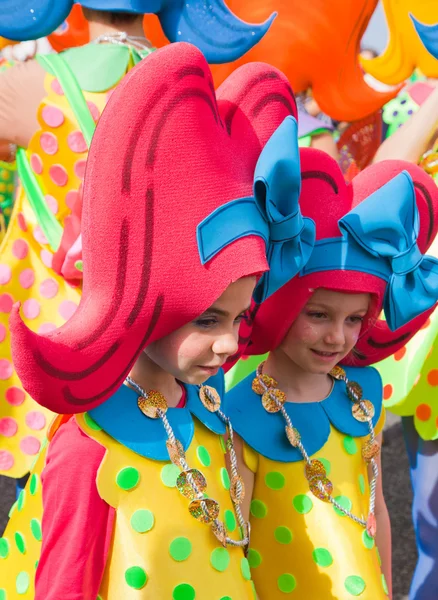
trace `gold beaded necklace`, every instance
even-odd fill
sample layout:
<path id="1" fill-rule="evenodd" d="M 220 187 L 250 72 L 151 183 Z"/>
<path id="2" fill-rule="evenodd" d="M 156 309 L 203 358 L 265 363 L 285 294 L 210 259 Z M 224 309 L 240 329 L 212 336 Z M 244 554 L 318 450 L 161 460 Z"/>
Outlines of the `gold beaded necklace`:
<path id="1" fill-rule="evenodd" d="M 339 366 L 334 367 L 329 374 L 333 379 L 345 382 L 347 394 L 352 403 L 352 415 L 358 421 L 367 423 L 369 430 L 369 438 L 362 448 L 362 456 L 367 465 L 371 465 L 373 475 L 370 485 L 370 497 L 368 517 L 366 521 L 358 517 L 342 506 L 332 497 L 333 489 L 333 484 L 328 478 L 325 468 L 321 461 L 309 457 L 301 441 L 301 436 L 298 430 L 294 427 L 289 415 L 285 409 L 286 394 L 277 388 L 278 382 L 270 376 L 263 373 L 264 362 L 262 362 L 257 369 L 255 378 L 252 383 L 252 390 L 262 397 L 262 404 L 266 411 L 270 413 L 280 412 L 286 421 L 285 433 L 291 446 L 299 450 L 305 462 L 304 473 L 309 485 L 309 489 L 316 497 L 325 502 L 329 502 L 342 513 L 366 529 L 369 536 L 374 538 L 376 534 L 375 506 L 377 481 L 379 473 L 376 459 L 381 449 L 375 438 L 375 433 L 372 421 L 374 414 L 374 405 L 368 400 L 363 399 L 362 387 L 356 382 L 348 380 L 345 370 Z"/>
<path id="2" fill-rule="evenodd" d="M 234 432 L 229 419 L 220 409 L 221 400 L 217 391 L 211 386 L 199 386 L 199 397 L 203 405 L 209 412 L 216 413 L 225 424 L 227 428 L 228 438 L 226 445 L 226 450 L 229 456 L 231 473 L 230 482 L 230 494 L 238 521 L 241 539 L 236 541 L 229 537 L 225 523 L 218 519 L 220 509 L 219 502 L 206 496 L 207 482 L 205 476 L 197 469 L 191 468 L 186 461 L 185 451 L 182 444 L 176 437 L 166 415 L 168 408 L 167 400 L 160 392 L 152 390 L 147 392 L 129 376 L 125 382 L 138 393 L 138 407 L 145 416 L 152 419 L 161 419 L 167 435 L 166 445 L 171 462 L 181 469 L 176 482 L 176 486 L 179 492 L 190 501 L 188 510 L 195 519 L 206 524 L 210 524 L 214 534 L 223 547 L 232 546 L 243 547 L 246 555 L 250 539 L 250 524 L 244 520 L 241 508 L 245 495 L 244 482 L 237 469 L 237 458 L 234 446 Z"/>

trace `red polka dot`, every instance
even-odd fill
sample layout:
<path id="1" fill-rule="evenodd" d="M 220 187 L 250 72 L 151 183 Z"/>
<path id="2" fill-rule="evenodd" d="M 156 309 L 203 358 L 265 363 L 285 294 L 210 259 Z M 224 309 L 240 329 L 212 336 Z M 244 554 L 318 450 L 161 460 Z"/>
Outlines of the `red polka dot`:
<path id="1" fill-rule="evenodd" d="M 10 313 L 12 309 L 14 301 L 12 296 L 9 294 L 0 294 L 0 313 Z"/>
<path id="2" fill-rule="evenodd" d="M 71 318 L 75 312 L 77 308 L 77 305 L 72 301 L 70 301 L 66 300 L 61 303 L 59 307 L 58 311 L 60 315 L 63 319 L 67 320 Z"/>
<path id="3" fill-rule="evenodd" d="M 0 359 L 0 380 L 6 380 L 10 378 L 12 376 L 13 372 L 13 368 L 12 364 L 9 360 L 5 359 Z"/>
<path id="4" fill-rule="evenodd" d="M 100 116 L 100 112 L 96 105 L 93 102 L 89 101 L 88 100 L 87 104 L 91 114 L 95 122 L 97 122 Z"/>
<path id="5" fill-rule="evenodd" d="M 418 406 L 416 410 L 416 414 L 417 418 L 421 421 L 428 421 L 430 418 L 432 413 L 431 408 L 429 405 L 423 403 Z"/>
<path id="6" fill-rule="evenodd" d="M 43 164 L 42 160 L 39 155 L 33 153 L 30 159 L 30 163 L 31 167 L 35 174 L 40 175 L 42 174 L 43 170 Z"/>
<path id="7" fill-rule="evenodd" d="M 82 158 L 82 160 L 77 161 L 74 167 L 74 170 L 77 177 L 81 179 L 84 179 L 85 173 L 86 164 L 86 160 Z"/>
<path id="8" fill-rule="evenodd" d="M 59 208 L 57 200 L 52 196 L 51 195 L 47 195 L 46 194 L 45 199 L 52 213 L 55 215 L 58 213 Z"/>
<path id="9" fill-rule="evenodd" d="M 38 411 L 31 411 L 26 414 L 25 421 L 28 427 L 33 430 L 41 430 L 45 427 L 46 423 L 46 418 L 44 414 Z"/>
<path id="10" fill-rule="evenodd" d="M 60 187 L 64 187 L 68 181 L 68 174 L 65 168 L 61 165 L 52 165 L 49 170 L 49 175 L 52 180 L 54 184 Z"/>
<path id="11" fill-rule="evenodd" d="M 24 216 L 23 213 L 19 212 L 17 216 L 17 221 L 20 229 L 24 232 L 28 231 L 27 230 L 27 224 Z"/>
<path id="12" fill-rule="evenodd" d="M 41 259 L 44 265 L 48 267 L 48 268 L 52 268 L 52 264 L 53 256 L 51 252 L 46 249 L 42 249 L 40 255 Z"/>
<path id="13" fill-rule="evenodd" d="M 67 139 L 68 146 L 73 152 L 77 153 L 81 153 L 86 152 L 88 148 L 83 135 L 81 131 L 77 131 L 70 133 Z"/>
<path id="14" fill-rule="evenodd" d="M 40 145 L 44 152 L 48 155 L 54 155 L 58 152 L 59 146 L 57 137 L 53 133 L 47 132 L 43 132 L 40 138 Z"/>
<path id="15" fill-rule="evenodd" d="M 67 193 L 65 200 L 66 204 L 70 210 L 73 210 L 73 208 L 79 196 L 79 192 L 76 190 L 72 190 Z"/>
<path id="16" fill-rule="evenodd" d="M 394 358 L 396 361 L 400 361 L 405 355 L 407 351 L 406 347 L 404 346 L 394 353 Z"/>
<path id="17" fill-rule="evenodd" d="M 49 127 L 56 128 L 61 126 L 64 122 L 64 115 L 61 110 L 53 106 L 45 106 L 42 111 L 42 117 L 44 121 Z"/>
<path id="18" fill-rule="evenodd" d="M 427 375 L 427 381 L 430 386 L 438 386 L 438 369 L 431 369 Z"/>
<path id="19" fill-rule="evenodd" d="M 9 417 L 0 418 L 0 435 L 2 435 L 9 438 L 14 436 L 18 432 L 18 427 L 17 423 L 14 418 Z"/>
<path id="20" fill-rule="evenodd" d="M 393 386 L 390 384 L 388 384 L 384 386 L 383 391 L 383 397 L 386 401 L 387 400 L 392 397 L 393 391 Z"/>
<path id="21" fill-rule="evenodd" d="M 25 394 L 22 389 L 15 386 L 10 386 L 6 391 L 5 396 L 6 400 L 10 405 L 15 406 L 19 406 L 24 403 L 25 398 Z"/>
<path id="22" fill-rule="evenodd" d="M 430 326 L 431 321 L 429 316 L 428 318 L 424 324 L 422 325 L 421 329 L 425 329 Z"/>
<path id="23" fill-rule="evenodd" d="M 15 461 L 13 456 L 10 452 L 6 451 L 0 451 L 0 470 L 5 471 L 6 471 L 10 470 L 13 466 Z"/>
<path id="24" fill-rule="evenodd" d="M 39 328 L 38 333 L 41 334 L 45 334 L 50 332 L 56 329 L 56 325 L 52 323 L 43 323 Z"/>
<path id="25" fill-rule="evenodd" d="M 43 297 L 47 299 L 53 298 L 57 295 L 59 288 L 59 284 L 53 279 L 50 278 L 43 281 L 40 285 L 40 292 Z"/>
<path id="26" fill-rule="evenodd" d="M 25 436 L 20 442 L 20 448 L 24 454 L 29 455 L 34 455 L 38 454 L 41 445 L 38 439 L 32 436 Z"/>
<path id="27" fill-rule="evenodd" d="M 47 245 L 48 241 L 40 226 L 37 225 L 34 229 L 33 232 L 33 236 L 36 241 L 40 244 L 43 245 Z"/>
<path id="28" fill-rule="evenodd" d="M 4 264 L 0 264 L 0 285 L 4 285 L 8 283 L 11 279 L 12 275 L 12 271 L 9 265 Z"/>
<path id="29" fill-rule="evenodd" d="M 33 270 L 34 269 L 29 268 L 24 270 L 19 274 L 19 280 L 20 284 L 24 289 L 28 289 L 31 288 L 35 281 L 35 274 Z"/>
<path id="30" fill-rule="evenodd" d="M 52 89 L 56 94 L 61 96 L 64 95 L 63 89 L 62 88 L 58 80 L 56 79 L 54 79 L 51 84 L 51 87 Z"/>
<path id="31" fill-rule="evenodd" d="M 32 298 L 27 300 L 23 304 L 23 313 L 26 318 L 31 320 L 36 318 L 39 316 L 41 308 L 39 302 Z"/>
<path id="32" fill-rule="evenodd" d="M 25 240 L 20 238 L 14 241 L 12 249 L 12 252 L 15 258 L 21 260 L 27 257 L 29 249 L 29 245 L 28 244 Z"/>
<path id="33" fill-rule="evenodd" d="M 0 343 L 3 342 L 6 338 L 7 331 L 5 326 L 4 325 L 0 323 Z"/>

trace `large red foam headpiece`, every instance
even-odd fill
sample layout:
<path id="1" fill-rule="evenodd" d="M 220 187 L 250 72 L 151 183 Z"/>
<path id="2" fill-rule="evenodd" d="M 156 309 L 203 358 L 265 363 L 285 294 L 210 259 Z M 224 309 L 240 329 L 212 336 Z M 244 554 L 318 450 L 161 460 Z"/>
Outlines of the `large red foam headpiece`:
<path id="1" fill-rule="evenodd" d="M 252 195 L 254 172 L 261 150 L 273 133 L 288 115 L 297 115 L 295 100 L 287 79 L 277 70 L 265 64 L 249 64 L 232 74 L 215 95 L 211 73 L 204 57 L 194 46 L 182 43 L 169 46 L 151 54 L 127 75 L 113 94 L 99 122 L 90 149 L 84 187 L 83 225 L 83 295 L 76 314 L 61 328 L 45 335 L 37 335 L 24 326 L 16 306 L 11 316 L 12 348 L 15 367 L 24 387 L 36 401 L 57 412 L 82 412 L 100 404 L 120 386 L 132 365 L 145 346 L 177 329 L 200 315 L 238 278 L 267 271 L 265 242 L 253 234 L 230 243 L 205 264 L 201 264 L 196 235 L 197 225 L 219 207 L 232 200 Z"/>
<path id="2" fill-rule="evenodd" d="M 387 322 L 378 318 L 384 301 L 387 282 L 373 274 L 355 270 L 318 270 L 297 276 L 259 306 L 254 307 L 252 330 L 242 331 L 242 345 L 248 344 L 243 354 L 257 355 L 273 350 L 280 344 L 294 321 L 315 290 L 322 287 L 342 292 L 359 293 L 371 293 L 373 300 L 354 353 L 350 353 L 342 362 L 363 366 L 375 363 L 394 353 L 410 339 L 426 321 L 433 308 L 424 312 L 410 322 L 394 331 L 390 330 Z M 302 214 L 313 219 L 316 225 L 316 240 L 341 237 L 338 221 L 403 171 L 407 171 L 412 179 L 415 192 L 415 199 L 419 217 L 418 249 L 424 254 L 433 241 L 438 230 L 438 189 L 434 182 L 420 167 L 403 161 L 386 161 L 367 168 L 354 178 L 351 184 L 347 185 L 337 164 L 332 158 L 315 149 L 301 149 L 302 186 L 300 198 L 300 205 Z M 388 194 L 384 200 L 390 203 L 396 200 Z M 328 254 L 322 260 L 329 260 Z"/>

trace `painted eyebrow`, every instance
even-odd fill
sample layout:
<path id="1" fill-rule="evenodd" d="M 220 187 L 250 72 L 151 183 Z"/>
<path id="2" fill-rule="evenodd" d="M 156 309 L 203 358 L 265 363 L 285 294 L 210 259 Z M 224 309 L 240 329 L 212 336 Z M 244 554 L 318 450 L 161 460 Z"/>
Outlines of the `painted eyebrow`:
<path id="1" fill-rule="evenodd" d="M 321 309 L 325 311 L 329 312 L 334 309 L 333 308 L 322 303 L 317 303 L 319 304 L 314 303 L 316 304 L 309 304 L 305 307 L 309 310 L 319 310 Z M 354 311 L 350 313 L 353 314 L 364 312 L 365 314 L 368 312 L 368 308 L 361 308 Z"/>
<path id="2" fill-rule="evenodd" d="M 205 311 L 202 316 L 210 314 L 214 314 L 219 316 L 228 317 L 230 313 L 226 311 L 219 308 L 213 307 L 211 307 Z M 238 314 L 241 314 L 250 310 L 250 306 L 247 307 Z"/>

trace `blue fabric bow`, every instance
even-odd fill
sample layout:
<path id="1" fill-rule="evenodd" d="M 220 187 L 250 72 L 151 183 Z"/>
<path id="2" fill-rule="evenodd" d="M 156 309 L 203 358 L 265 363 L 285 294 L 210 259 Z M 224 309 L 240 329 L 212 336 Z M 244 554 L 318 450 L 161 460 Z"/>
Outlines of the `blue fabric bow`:
<path id="1" fill-rule="evenodd" d="M 417 33 L 421 41 L 428 52 L 436 59 L 438 59 L 438 23 L 432 25 L 428 25 L 423 23 L 419 21 L 411 14 L 409 14 Z"/>
<path id="2" fill-rule="evenodd" d="M 339 227 L 349 243 L 357 244 L 368 253 L 386 263 L 389 268 L 388 283 L 383 306 L 388 325 L 391 330 L 398 329 L 420 314 L 432 307 L 438 301 L 438 260 L 428 256 L 423 256 L 417 244 L 419 228 L 419 217 L 415 197 L 414 185 L 409 173 L 403 171 L 342 218 L 339 222 Z"/>
<path id="3" fill-rule="evenodd" d="M 218 208 L 198 225 L 197 231 L 198 247 L 202 264 L 206 263 L 227 246 L 236 240 L 246 236 L 254 235 L 262 237 L 266 244 L 266 252 L 270 270 L 262 276 L 255 289 L 254 298 L 256 302 L 261 303 L 296 275 L 305 265 L 311 254 L 315 239 L 315 226 L 312 220 L 302 217 L 298 203 L 301 179 L 297 131 L 297 123 L 294 117 L 288 116 L 271 137 L 263 149 L 256 166 L 254 180 L 254 197 L 241 198 L 230 202 Z"/>

